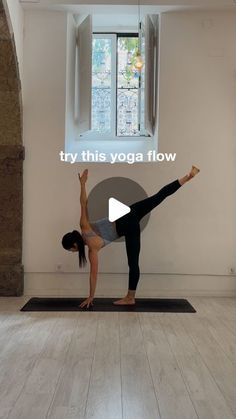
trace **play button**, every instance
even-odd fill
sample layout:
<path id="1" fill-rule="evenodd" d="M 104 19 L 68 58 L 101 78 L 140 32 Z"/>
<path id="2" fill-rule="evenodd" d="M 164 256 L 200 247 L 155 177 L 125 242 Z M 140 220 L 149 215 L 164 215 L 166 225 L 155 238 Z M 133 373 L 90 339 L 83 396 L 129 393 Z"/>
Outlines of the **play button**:
<path id="1" fill-rule="evenodd" d="M 130 212 L 130 206 L 134 203 L 147 198 L 147 194 L 140 184 L 129 178 L 123 177 L 111 177 L 103 180 L 95 185 L 88 195 L 88 210 L 90 223 L 103 218 L 108 218 L 110 222 L 114 222 L 118 219 L 132 211 L 132 206 Z M 140 228 L 142 232 L 147 224 L 150 216 L 149 212 L 140 222 Z M 122 236 L 113 243 L 118 243 L 124 241 L 124 236 Z M 109 232 L 107 238 L 109 241 Z M 88 189 L 89 187 L 89 180 L 88 182 Z"/>
<path id="2" fill-rule="evenodd" d="M 117 220 L 127 214 L 131 211 L 130 207 L 126 205 L 114 198 L 110 198 L 109 200 L 109 204 L 108 217 L 110 222 L 116 221 Z"/>

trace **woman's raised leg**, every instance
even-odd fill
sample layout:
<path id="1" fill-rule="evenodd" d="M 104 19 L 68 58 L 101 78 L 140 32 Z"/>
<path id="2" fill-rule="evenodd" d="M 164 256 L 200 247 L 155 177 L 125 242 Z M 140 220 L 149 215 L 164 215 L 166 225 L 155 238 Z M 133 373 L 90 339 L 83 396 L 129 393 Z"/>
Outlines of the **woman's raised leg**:
<path id="1" fill-rule="evenodd" d="M 166 185 L 162 188 L 154 195 L 143 200 L 133 204 L 130 206 L 131 210 L 135 213 L 139 220 L 140 220 L 151 211 L 156 207 L 167 197 L 175 193 L 183 184 L 187 182 L 195 176 L 199 171 L 195 166 L 192 166 L 190 173 L 181 178 L 174 181 Z"/>

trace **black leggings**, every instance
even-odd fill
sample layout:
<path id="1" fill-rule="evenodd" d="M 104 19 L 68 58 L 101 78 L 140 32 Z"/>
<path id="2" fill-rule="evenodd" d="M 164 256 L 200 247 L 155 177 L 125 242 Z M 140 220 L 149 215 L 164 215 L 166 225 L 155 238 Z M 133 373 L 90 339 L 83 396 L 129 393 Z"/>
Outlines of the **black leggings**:
<path id="1" fill-rule="evenodd" d="M 163 187 L 161 190 L 152 196 L 145 199 L 141 201 L 135 203 L 130 206 L 131 210 L 128 214 L 122 217 L 116 221 L 116 225 L 117 233 L 121 236 L 125 236 L 126 249 L 128 261 L 129 269 L 129 290 L 136 290 L 140 275 L 139 263 L 140 243 L 140 220 L 163 201 L 166 197 L 176 192 L 181 186 L 178 179 Z"/>

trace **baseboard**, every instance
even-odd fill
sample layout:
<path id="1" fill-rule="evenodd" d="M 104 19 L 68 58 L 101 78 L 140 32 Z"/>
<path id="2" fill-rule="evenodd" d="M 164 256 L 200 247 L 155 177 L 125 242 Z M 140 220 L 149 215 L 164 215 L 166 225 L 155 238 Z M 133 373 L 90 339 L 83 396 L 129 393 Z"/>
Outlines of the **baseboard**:
<path id="1" fill-rule="evenodd" d="M 207 297 L 236 297 L 236 275 L 210 275 L 150 274 L 142 274 L 139 283 L 136 296 L 149 298 L 166 297 L 206 296 Z M 87 296 L 89 287 L 88 280 L 88 274 L 62 273 L 25 273 L 24 296 L 48 296 L 83 297 Z M 127 289 L 128 283 L 126 274 L 100 274 L 98 279 L 96 293 L 97 297 L 115 297 L 123 296 Z"/>

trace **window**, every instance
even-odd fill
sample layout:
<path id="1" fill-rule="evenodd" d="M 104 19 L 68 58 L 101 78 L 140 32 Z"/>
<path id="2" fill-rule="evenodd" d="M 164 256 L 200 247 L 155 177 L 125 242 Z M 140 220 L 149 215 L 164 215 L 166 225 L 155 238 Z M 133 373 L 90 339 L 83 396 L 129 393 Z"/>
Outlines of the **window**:
<path id="1" fill-rule="evenodd" d="M 142 135 L 141 124 L 141 76 L 144 80 L 145 65 L 143 68 L 141 74 L 135 69 L 134 64 L 135 53 L 139 46 L 139 39 L 137 33 L 122 34 L 123 33 L 111 34 L 103 34 L 93 34 L 92 51 L 92 122 L 91 131 L 86 136 L 87 138 L 104 137 L 110 138 L 135 137 Z"/>
<path id="2" fill-rule="evenodd" d="M 120 34 L 117 38 L 117 83 L 116 96 L 117 96 L 116 105 L 117 123 L 116 136 L 135 136 L 140 135 L 140 98 L 141 74 L 144 75 L 144 66 L 141 73 L 134 68 L 134 59 L 136 51 L 139 46 L 139 41 L 138 34 L 129 36 Z"/>
<path id="3" fill-rule="evenodd" d="M 112 35 L 99 35 L 93 36 L 92 53 L 92 131 L 96 131 L 100 134 L 104 134 L 111 133 L 114 124 L 112 118 L 112 109 L 114 105 L 114 100 L 115 88 L 114 84 L 115 80 L 114 67 L 115 61 L 114 40 Z"/>
<path id="4" fill-rule="evenodd" d="M 131 140 L 140 138 L 144 140 L 148 137 L 153 136 L 156 119 L 157 87 L 157 44 L 158 25 L 154 23 L 158 21 L 157 17 L 146 16 L 140 27 L 140 38 L 137 33 L 92 33 L 92 16 L 88 15 L 77 28 L 77 36 L 75 60 L 74 107 L 74 116 L 73 129 L 76 134 L 76 140 L 114 140 L 119 141 L 127 139 Z M 133 65 L 136 51 L 139 46 L 144 62 L 144 66 L 141 72 L 137 71 Z M 73 83 L 73 78 L 69 83 L 71 90 Z M 71 48 L 70 53 L 73 59 L 73 53 Z M 71 105 L 68 100 L 68 110 Z M 71 115 L 67 114 L 67 120 Z"/>

